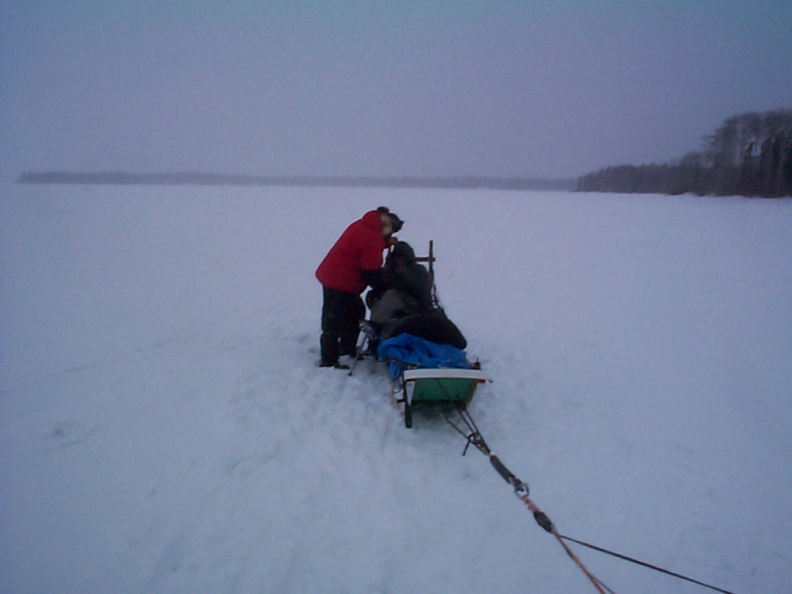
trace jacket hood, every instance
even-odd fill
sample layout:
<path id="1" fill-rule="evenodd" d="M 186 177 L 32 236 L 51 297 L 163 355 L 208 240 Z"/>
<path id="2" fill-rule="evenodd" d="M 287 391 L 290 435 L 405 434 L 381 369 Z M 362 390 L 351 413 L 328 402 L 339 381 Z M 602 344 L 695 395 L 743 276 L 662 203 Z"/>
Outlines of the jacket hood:
<path id="1" fill-rule="evenodd" d="M 373 210 L 366 213 L 361 219 L 363 223 L 367 226 L 380 232 L 382 231 L 382 226 L 381 213 L 375 210 Z"/>
<path id="2" fill-rule="evenodd" d="M 395 245 L 388 259 L 392 257 L 394 261 L 398 259 L 403 259 L 407 264 L 411 266 L 416 263 L 416 256 L 414 250 L 407 242 L 399 241 Z"/>

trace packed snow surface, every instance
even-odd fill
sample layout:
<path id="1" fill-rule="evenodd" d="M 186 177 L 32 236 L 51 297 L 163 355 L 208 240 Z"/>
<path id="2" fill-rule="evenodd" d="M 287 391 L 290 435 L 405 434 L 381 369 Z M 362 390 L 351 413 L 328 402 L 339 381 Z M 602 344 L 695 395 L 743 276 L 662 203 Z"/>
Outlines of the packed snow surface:
<path id="1" fill-rule="evenodd" d="M 511 471 L 530 484 L 532 498 L 563 533 L 732 591 L 746 593 L 788 593 L 792 582 L 792 201 L 463 190 L 13 185 L 3 189 L 0 213 L 0 592 L 312 593 L 563 593 L 596 591 L 554 538 L 537 526 L 528 510 L 477 450 L 461 455 L 466 441 L 440 418 L 417 415 L 409 431 L 393 401 L 384 365 L 364 360 L 353 375 L 317 366 L 321 291 L 313 271 L 345 226 L 371 208 L 386 204 L 406 221 L 400 236 L 424 255 L 434 239 L 438 296 L 493 382 L 478 390 L 470 408 L 486 441 Z M 705 592 L 701 587 L 572 544 L 587 568 L 617 593 Z"/>

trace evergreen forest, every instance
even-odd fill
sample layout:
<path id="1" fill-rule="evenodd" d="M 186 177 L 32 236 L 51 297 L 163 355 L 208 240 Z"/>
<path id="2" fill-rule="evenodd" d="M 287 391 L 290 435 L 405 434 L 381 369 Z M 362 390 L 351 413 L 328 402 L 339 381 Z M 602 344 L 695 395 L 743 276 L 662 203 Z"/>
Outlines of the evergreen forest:
<path id="1" fill-rule="evenodd" d="M 756 197 L 792 197 L 792 109 L 780 109 L 761 113 L 750 112 L 730 117 L 713 133 L 704 138 L 702 150 L 690 152 L 677 161 L 662 164 L 610 166 L 578 178 L 576 187 L 577 191 L 598 192 L 681 194 L 690 193 L 701 195 L 738 195 Z"/>

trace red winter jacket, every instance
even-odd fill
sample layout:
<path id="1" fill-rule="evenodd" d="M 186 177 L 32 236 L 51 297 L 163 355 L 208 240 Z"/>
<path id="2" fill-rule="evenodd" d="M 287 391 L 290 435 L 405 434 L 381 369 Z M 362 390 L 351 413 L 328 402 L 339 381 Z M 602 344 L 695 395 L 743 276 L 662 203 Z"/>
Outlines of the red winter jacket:
<path id="1" fill-rule="evenodd" d="M 387 247 L 383 234 L 380 213 L 375 210 L 368 212 L 360 219 L 350 224 L 325 257 L 316 271 L 316 276 L 322 285 L 328 288 L 361 295 L 367 285 L 362 276 L 363 271 L 374 271 L 380 269 L 383 262 L 382 253 Z"/>

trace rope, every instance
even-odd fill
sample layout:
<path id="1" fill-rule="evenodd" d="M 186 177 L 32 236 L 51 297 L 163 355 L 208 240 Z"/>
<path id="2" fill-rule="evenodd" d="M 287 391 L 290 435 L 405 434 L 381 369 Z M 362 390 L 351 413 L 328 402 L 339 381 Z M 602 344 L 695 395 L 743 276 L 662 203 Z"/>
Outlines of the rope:
<path id="1" fill-rule="evenodd" d="M 570 541 L 596 551 L 607 554 L 626 561 L 649 568 L 650 569 L 705 587 L 724 594 L 734 594 L 733 592 L 723 589 L 665 569 L 636 559 L 598 546 L 563 535 L 557 535 L 561 539 Z"/>
<path id="2" fill-rule="evenodd" d="M 615 593 L 591 573 L 560 537 L 549 517 L 536 506 L 529 497 L 529 489 L 528 484 L 522 481 L 511 472 L 489 448 L 479 431 L 474 421 L 468 412 L 463 409 L 457 409 L 457 411 L 471 432 L 467 434 L 444 414 L 443 415 L 446 421 L 467 439 L 467 443 L 463 452 L 463 456 L 471 444 L 488 457 L 495 470 L 514 488 L 515 493 L 525 504 L 533 514 L 536 521 L 543 529 L 554 535 L 567 554 L 576 564 L 591 582 L 600 594 Z"/>
<path id="3" fill-rule="evenodd" d="M 515 486 L 515 492 L 533 514 L 536 521 L 544 530 L 552 534 L 557 540 L 567 554 L 575 563 L 592 583 L 600 594 L 605 594 L 605 591 L 614 594 L 613 591 L 592 574 L 562 539 L 549 517 L 536 506 L 528 496 L 527 492 L 524 493 Z"/>
<path id="4" fill-rule="evenodd" d="M 529 488 L 527 484 L 516 477 L 489 448 L 469 413 L 463 409 L 456 409 L 469 430 L 468 434 L 441 411 L 446 421 L 467 440 L 463 453 L 464 456 L 471 444 L 488 457 L 495 470 L 513 487 L 517 497 L 521 499 L 533 516 L 538 525 L 546 531 L 554 536 L 567 554 L 575 563 L 592 583 L 600 594 L 615 593 L 591 573 L 564 541 L 572 542 L 596 551 L 601 552 L 704 587 L 725 594 L 735 594 L 732 592 L 659 567 L 616 552 L 612 551 L 560 534 L 549 517 L 536 506 L 529 496 Z"/>

